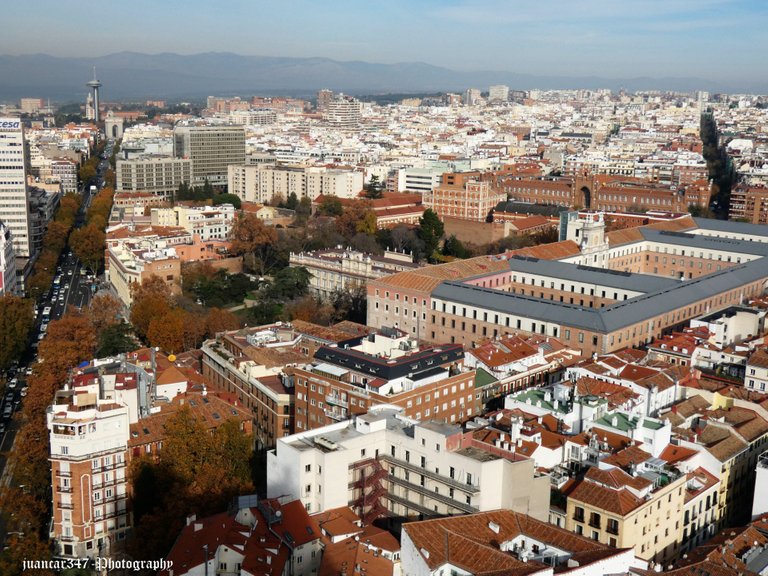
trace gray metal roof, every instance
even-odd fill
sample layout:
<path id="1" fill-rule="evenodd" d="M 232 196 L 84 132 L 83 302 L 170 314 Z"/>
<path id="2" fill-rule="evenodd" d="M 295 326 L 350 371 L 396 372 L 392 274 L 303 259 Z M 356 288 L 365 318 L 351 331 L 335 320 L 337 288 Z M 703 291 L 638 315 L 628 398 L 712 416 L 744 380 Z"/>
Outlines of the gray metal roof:
<path id="1" fill-rule="evenodd" d="M 509 266 L 511 271 L 547 276 L 560 280 L 577 282 L 639 292 L 651 292 L 664 289 L 675 285 L 679 282 L 673 278 L 633 273 L 562 262 L 555 260 L 543 260 L 531 257 L 513 256 L 509 258 Z"/>
<path id="2" fill-rule="evenodd" d="M 768 237 L 768 226 L 764 225 L 723 220 L 709 219 L 697 217 L 693 219 L 699 229 L 735 233 L 740 233 L 758 236 L 764 236 Z"/>
<path id="3" fill-rule="evenodd" d="M 768 277 L 768 265 L 762 259 L 731 267 L 696 279 L 677 281 L 665 288 L 639 296 L 599 309 L 589 308 L 465 284 L 455 281 L 446 281 L 436 287 L 432 293 L 433 297 L 461 304 L 481 307 L 492 311 L 604 333 L 612 332 L 695 303 L 707 298 L 738 288 L 748 283 Z"/>
<path id="4" fill-rule="evenodd" d="M 727 251 L 753 255 L 768 256 L 768 243 L 756 242 L 727 238 L 714 237 L 696 234 L 658 230 L 644 227 L 639 229 L 646 240 L 688 248 Z"/>

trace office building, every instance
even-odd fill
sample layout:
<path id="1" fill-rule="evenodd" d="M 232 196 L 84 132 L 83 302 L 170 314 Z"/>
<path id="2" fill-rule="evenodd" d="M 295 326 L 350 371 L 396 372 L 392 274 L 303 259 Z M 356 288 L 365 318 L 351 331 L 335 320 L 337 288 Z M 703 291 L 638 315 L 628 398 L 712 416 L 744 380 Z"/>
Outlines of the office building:
<path id="1" fill-rule="evenodd" d="M 240 197 L 242 201 L 264 203 L 276 198 L 286 199 L 293 193 L 300 199 L 304 197 L 314 200 L 320 196 L 335 196 L 339 198 L 355 198 L 364 189 L 363 172 L 349 169 L 336 169 L 319 166 L 257 164 L 253 165 L 229 165 L 228 170 L 228 192 Z"/>
<path id="2" fill-rule="evenodd" d="M 192 165 L 191 160 L 187 159 L 156 156 L 145 156 L 138 158 L 117 160 L 116 167 L 116 192 L 137 191 L 150 193 L 165 198 L 169 198 L 178 191 L 179 187 L 182 183 L 192 183 Z"/>
<path id="3" fill-rule="evenodd" d="M 227 185 L 228 165 L 245 165 L 245 130 L 243 126 L 175 126 L 174 131 L 174 154 L 176 158 L 190 159 L 192 177 L 189 184 L 197 186 L 203 185 L 207 181 L 214 186 L 223 187 Z"/>
<path id="4" fill-rule="evenodd" d="M 11 231 L 15 256 L 21 259 L 30 259 L 34 257 L 31 241 L 31 227 L 29 209 L 29 194 L 26 181 L 27 155 L 23 126 L 20 118 L 0 118 L 0 218 Z M 24 267 L 18 266 L 19 270 Z"/>

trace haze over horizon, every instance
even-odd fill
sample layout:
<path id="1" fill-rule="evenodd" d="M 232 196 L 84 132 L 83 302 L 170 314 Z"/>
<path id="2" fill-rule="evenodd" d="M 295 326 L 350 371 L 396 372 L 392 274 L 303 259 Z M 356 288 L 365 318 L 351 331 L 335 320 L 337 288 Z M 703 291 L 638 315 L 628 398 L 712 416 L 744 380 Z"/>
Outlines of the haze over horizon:
<path id="1" fill-rule="evenodd" d="M 768 3 L 751 0 L 586 0 L 578 3 L 561 0 L 544 0 L 536 3 L 502 0 L 426 0 L 416 3 L 401 1 L 362 3 L 346 0 L 327 3 L 293 0 L 265 7 L 246 0 L 235 0 L 223 7 L 209 2 L 169 0 L 161 3 L 137 0 L 128 9 L 108 5 L 75 13 L 71 4 L 42 0 L 35 4 L 34 35 L 23 26 L 7 27 L 0 41 L 0 53 L 5 55 L 46 54 L 68 57 L 94 57 L 119 52 L 195 54 L 213 52 L 282 57 L 320 57 L 343 61 L 362 61 L 380 63 L 423 62 L 460 71 L 502 70 L 523 74 L 609 77 L 699 77 L 721 84 L 749 85 L 764 79 L 755 77 L 754 72 L 764 69 L 761 59 L 768 49 L 768 36 L 763 32 L 768 19 Z M 5 8 L 6 22 L 29 20 L 29 8 L 16 3 Z"/>

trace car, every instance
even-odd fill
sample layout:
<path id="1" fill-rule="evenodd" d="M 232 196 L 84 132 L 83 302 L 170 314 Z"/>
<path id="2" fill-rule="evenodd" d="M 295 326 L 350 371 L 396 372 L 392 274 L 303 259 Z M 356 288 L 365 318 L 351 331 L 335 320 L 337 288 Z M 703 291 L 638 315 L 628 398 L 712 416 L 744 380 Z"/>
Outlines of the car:
<path id="1" fill-rule="evenodd" d="M 18 379 L 16 378 L 12 378 L 8 383 L 8 388 L 12 390 L 16 388 L 18 384 Z"/>
<path id="2" fill-rule="evenodd" d="M 38 341 L 40 341 L 40 340 L 44 339 L 45 335 L 45 333 L 40 333 L 38 336 Z"/>
<path id="3" fill-rule="evenodd" d="M 70 276 L 72 276 L 73 273 L 71 269 L 67 271 L 67 275 Z"/>
<path id="4" fill-rule="evenodd" d="M 32 367 L 28 367 L 25 372 L 26 375 L 28 376 L 33 374 L 33 370 Z"/>
<path id="5" fill-rule="evenodd" d="M 3 434 L 6 430 L 6 426 L 4 422 L 0 422 L 0 434 Z"/>
<path id="6" fill-rule="evenodd" d="M 26 397 L 26 396 L 28 392 L 28 386 L 24 386 L 21 390 L 20 393 L 21 397 Z"/>
<path id="7" fill-rule="evenodd" d="M 3 417 L 7 419 L 8 418 L 12 415 L 13 411 L 12 405 L 6 404 L 4 409 L 3 410 Z"/>
<path id="8" fill-rule="evenodd" d="M 14 393 L 10 392 L 6 394 L 5 398 L 5 402 L 8 403 L 12 402 L 14 397 Z"/>

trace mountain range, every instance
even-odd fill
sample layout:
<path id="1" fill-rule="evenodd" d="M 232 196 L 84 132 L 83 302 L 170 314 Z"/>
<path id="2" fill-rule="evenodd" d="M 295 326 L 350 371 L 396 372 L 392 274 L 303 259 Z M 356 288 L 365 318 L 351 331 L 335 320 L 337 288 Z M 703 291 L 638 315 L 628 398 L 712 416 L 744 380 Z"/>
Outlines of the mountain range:
<path id="1" fill-rule="evenodd" d="M 92 78 L 94 65 L 102 85 L 102 99 L 109 100 L 152 98 L 193 99 L 213 95 L 278 95 L 308 96 L 323 88 L 352 94 L 425 93 L 465 90 L 471 86 L 487 90 L 488 85 L 505 84 L 514 89 L 623 88 L 627 90 L 666 90 L 681 91 L 708 90 L 712 92 L 735 90 L 765 92 L 765 86 L 729 87 L 707 79 L 691 77 L 638 77 L 614 79 L 595 76 L 579 77 L 522 74 L 506 71 L 458 71 L 419 62 L 381 64 L 358 61 L 338 61 L 326 58 L 299 58 L 252 56 L 215 52 L 186 55 L 170 53 L 148 54 L 132 52 L 121 52 L 97 57 L 59 57 L 43 54 L 0 56 L 0 100 L 12 101 L 24 97 L 48 98 L 56 102 L 81 101 L 87 93 L 86 82 Z"/>

